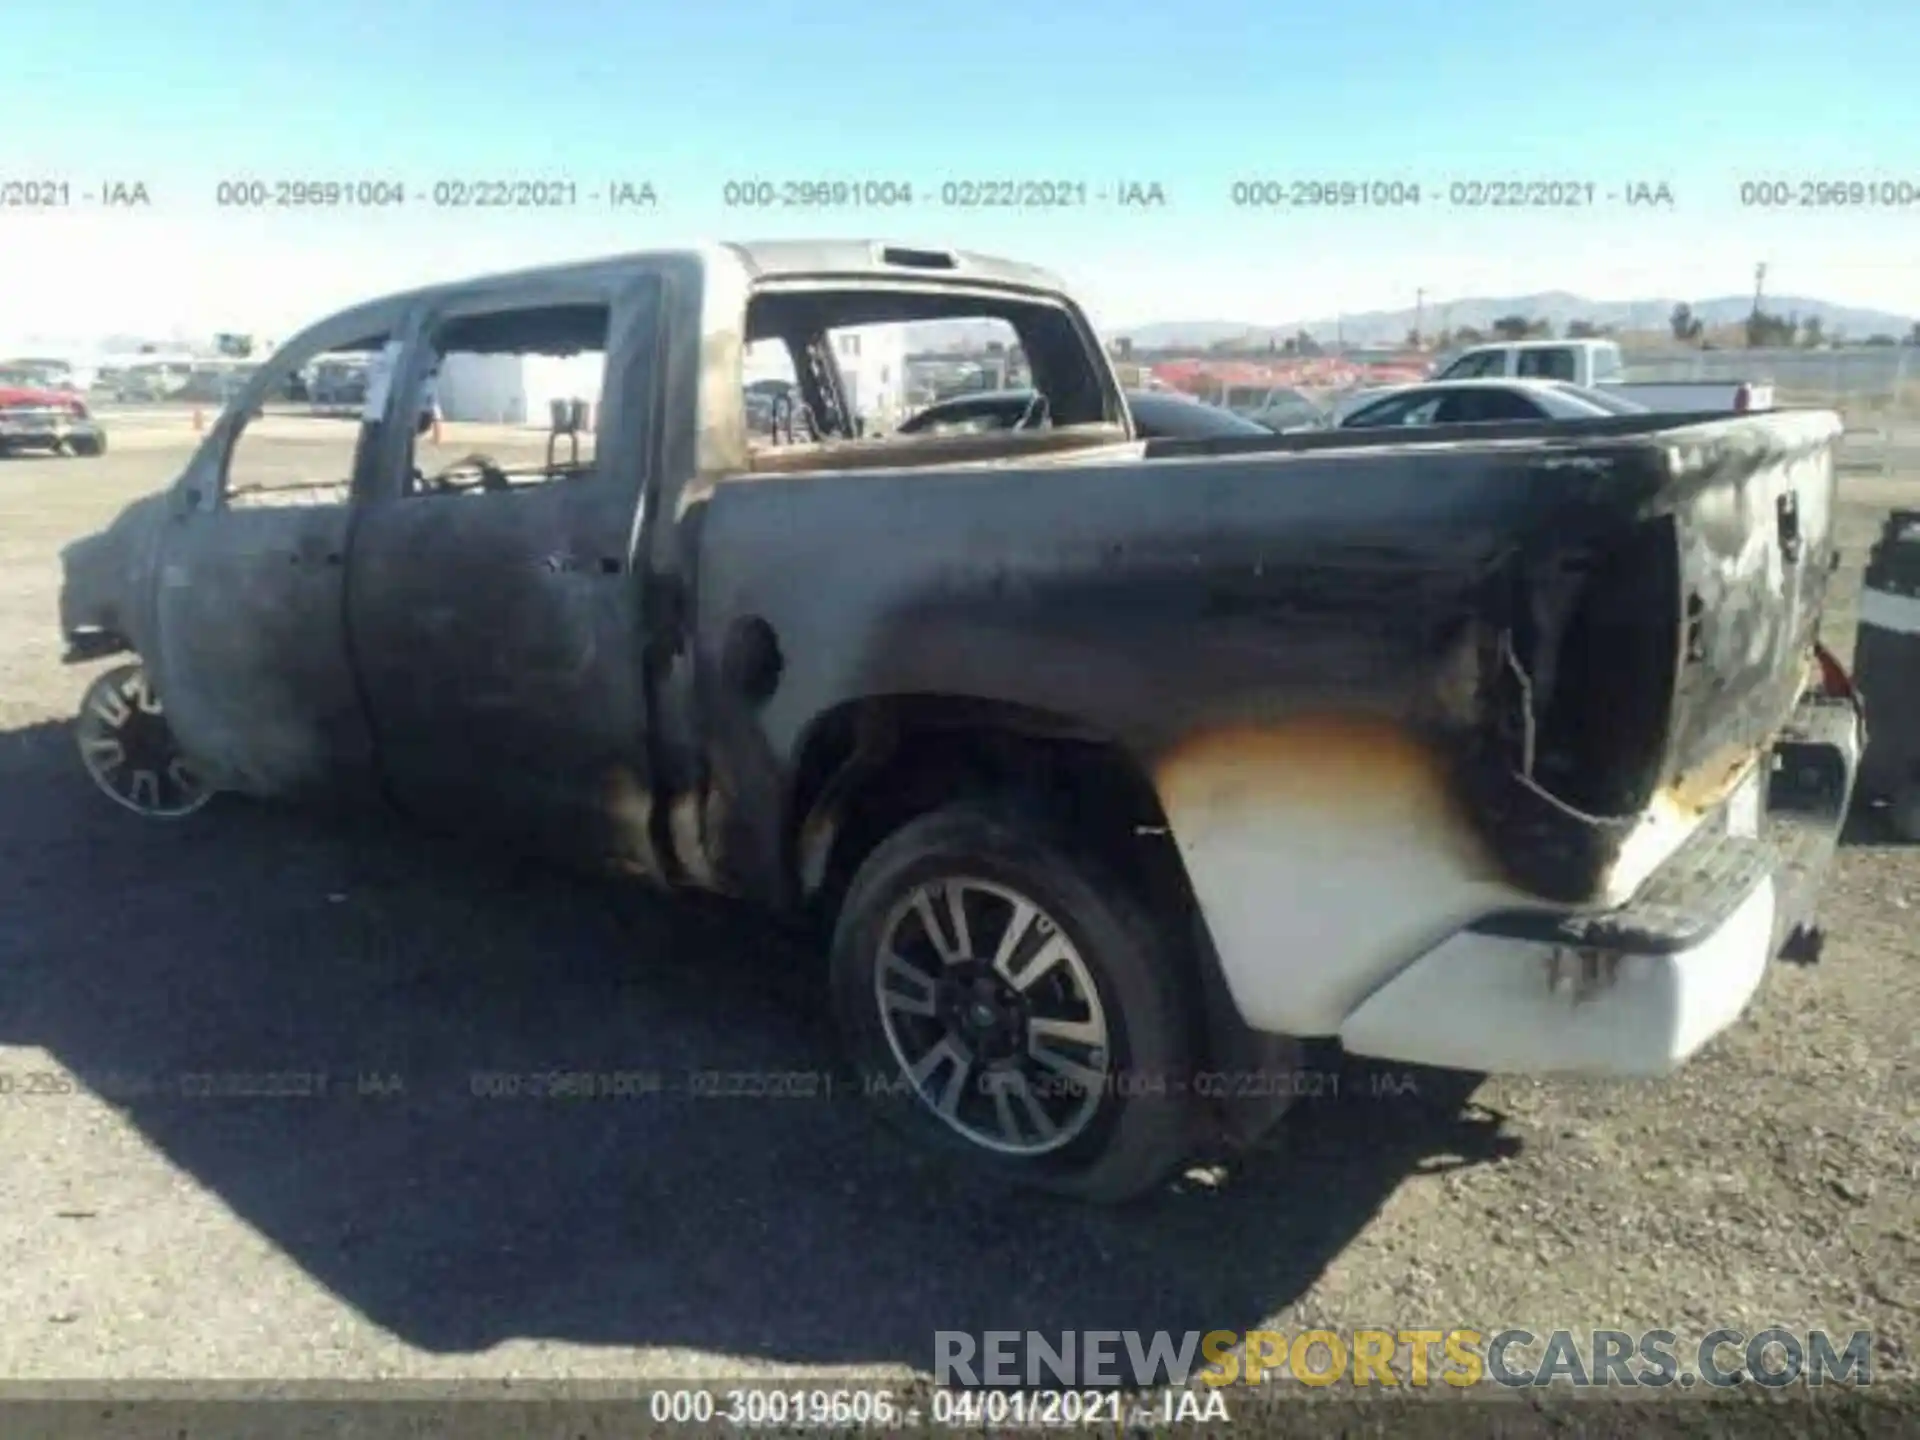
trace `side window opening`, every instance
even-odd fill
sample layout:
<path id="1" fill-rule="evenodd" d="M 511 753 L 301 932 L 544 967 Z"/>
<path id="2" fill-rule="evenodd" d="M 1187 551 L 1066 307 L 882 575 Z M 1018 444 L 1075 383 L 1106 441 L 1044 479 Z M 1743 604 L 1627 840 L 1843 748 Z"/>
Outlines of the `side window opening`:
<path id="1" fill-rule="evenodd" d="M 887 347 L 902 383 L 889 394 L 897 413 L 877 412 L 868 434 L 887 433 L 903 421 L 932 406 L 970 397 L 1032 388 L 1033 372 L 1014 326 L 1001 317 L 955 318 L 881 327 L 896 334 Z M 1006 415 L 1001 407 L 967 412 L 924 428 L 931 433 L 975 433 L 1004 428 L 1020 414 Z"/>
<path id="2" fill-rule="evenodd" d="M 505 309 L 447 319 L 428 335 L 431 357 L 428 379 L 411 404 L 414 415 L 407 493 L 431 495 L 491 492 L 587 478 L 594 474 L 599 415 L 604 389 L 611 308 L 608 304 L 574 304 Z"/>
<path id="3" fill-rule="evenodd" d="M 1348 425 L 1355 427 L 1425 425 L 1433 423 L 1448 395 L 1393 397 L 1362 409 L 1349 418 Z"/>
<path id="4" fill-rule="evenodd" d="M 1518 352 L 1516 371 L 1520 377 L 1562 380 L 1570 382 L 1577 378 L 1574 351 L 1564 347 L 1542 347 Z"/>
<path id="5" fill-rule="evenodd" d="M 1504 373 L 1506 351 L 1491 350 L 1465 355 L 1452 364 L 1437 379 L 1464 379 L 1497 377 Z"/>
<path id="6" fill-rule="evenodd" d="M 253 414 L 240 419 L 240 428 L 228 448 L 221 485 L 221 501 L 227 508 L 347 504 L 362 449 L 374 428 L 361 416 L 371 369 L 387 346 L 389 336 L 379 333 L 348 344 L 281 357 Z"/>
<path id="7" fill-rule="evenodd" d="M 1540 411 L 1531 401 L 1504 388 L 1489 388 L 1461 393 L 1453 398 L 1443 417 L 1444 423 L 1478 424 L 1540 419 Z"/>

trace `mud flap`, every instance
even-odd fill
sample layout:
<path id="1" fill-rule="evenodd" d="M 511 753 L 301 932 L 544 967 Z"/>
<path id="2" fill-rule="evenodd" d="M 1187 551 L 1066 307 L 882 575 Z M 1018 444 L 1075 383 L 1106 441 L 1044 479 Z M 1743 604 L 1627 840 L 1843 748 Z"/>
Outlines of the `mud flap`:
<path id="1" fill-rule="evenodd" d="M 1890 513 L 1869 555 L 1863 583 L 1853 657 L 1854 680 L 1877 722 L 1862 762 L 1859 787 L 1863 799 L 1891 806 L 1890 818 L 1903 839 L 1919 840 L 1920 782 L 1920 510 L 1896 510 Z"/>
<path id="2" fill-rule="evenodd" d="M 1242 1020 L 1229 991 L 1204 921 L 1195 913 L 1194 942 L 1200 962 L 1206 1043 L 1202 1050 L 1206 1066 L 1195 1075 L 1193 1105 L 1197 1147 L 1230 1154 L 1254 1146 L 1276 1126 L 1305 1088 L 1302 1084 L 1307 1047 L 1295 1037 L 1253 1030 Z"/>

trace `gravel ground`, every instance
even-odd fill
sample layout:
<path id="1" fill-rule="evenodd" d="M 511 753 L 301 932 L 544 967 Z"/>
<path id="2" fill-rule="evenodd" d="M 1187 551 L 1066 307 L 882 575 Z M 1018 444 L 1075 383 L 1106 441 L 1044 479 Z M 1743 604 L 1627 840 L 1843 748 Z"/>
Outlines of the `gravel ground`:
<path id="1" fill-rule="evenodd" d="M 1672 1082 L 1626 1086 L 1472 1079 L 1344 1065 L 1255 1158 L 1122 1213 L 971 1192 L 877 1133 L 852 1101 L 700 1101 L 675 1092 L 688 1069 L 827 1071 L 831 1044 L 816 963 L 738 914 L 459 853 L 393 826 L 342 824 L 237 804 L 171 828 L 131 820 L 87 787 L 65 726 L 86 677 L 57 664 L 55 548 L 168 476 L 181 451 L 155 444 L 92 460 L 0 462 L 0 865 L 0 1072 L 11 1076 L 0 1178 L 0 1374 L 21 1378 L 525 1377 L 654 1379 L 780 1372 L 909 1373 L 930 1363 L 935 1329 L 1159 1329 L 1393 1325 L 1707 1331 L 1718 1326 L 1877 1331 L 1879 1375 L 1912 1373 L 1920 1290 L 1920 1088 L 1913 1033 L 1920 1010 L 1920 857 L 1867 838 L 1844 849 L 1824 912 L 1832 937 L 1817 968 L 1776 967 L 1751 1015 Z M 659 1073 L 660 1094 L 571 1104 L 476 1097 L 473 1074 L 555 1068 Z M 142 1093 L 166 1076 L 213 1071 L 326 1071 L 326 1098 L 214 1101 Z M 1920 502 L 1920 474 L 1844 481 L 1848 589 L 1886 506 Z M 1831 617 L 1842 650 L 1852 631 L 1851 595 Z"/>

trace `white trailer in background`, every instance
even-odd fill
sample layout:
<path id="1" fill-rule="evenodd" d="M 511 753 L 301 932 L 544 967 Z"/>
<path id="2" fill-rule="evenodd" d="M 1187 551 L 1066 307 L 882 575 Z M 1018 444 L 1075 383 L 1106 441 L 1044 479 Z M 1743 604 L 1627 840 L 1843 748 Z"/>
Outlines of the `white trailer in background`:
<path id="1" fill-rule="evenodd" d="M 838 329 L 830 332 L 834 356 L 849 406 L 871 432 L 889 432 L 907 414 L 907 326 L 896 322 Z M 791 358 L 783 344 L 775 340 L 757 340 L 745 348 L 743 378 L 751 393 L 754 386 L 793 385 L 795 381 Z"/>
<path id="2" fill-rule="evenodd" d="M 904 416 L 907 326 L 900 324 L 879 324 L 835 330 L 832 339 L 836 360 L 851 408 L 871 430 L 890 431 Z"/>
<path id="3" fill-rule="evenodd" d="M 598 353 L 564 357 L 540 355 L 486 354 L 451 352 L 442 359 L 435 388 L 442 419 L 450 421 L 548 426 L 554 401 L 580 401 L 589 407 L 589 427 L 596 422 L 604 373 L 604 357 Z"/>

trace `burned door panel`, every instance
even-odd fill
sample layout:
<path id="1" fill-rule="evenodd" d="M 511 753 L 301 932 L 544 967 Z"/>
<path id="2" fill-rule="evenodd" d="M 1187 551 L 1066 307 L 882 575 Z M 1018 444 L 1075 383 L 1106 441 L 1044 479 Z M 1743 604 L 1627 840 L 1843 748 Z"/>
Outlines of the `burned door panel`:
<path id="1" fill-rule="evenodd" d="M 216 786 L 258 795 L 313 798 L 366 775 L 372 752 L 345 655 L 342 601 L 349 507 L 333 504 L 194 512 L 171 522 L 164 542 L 157 597 L 160 645 L 154 668 L 174 732 Z"/>
<path id="2" fill-rule="evenodd" d="M 367 357 L 409 334 L 410 305 L 400 298 L 346 311 L 294 337 L 254 378 L 165 497 L 147 509 L 155 538 L 136 582 L 139 602 L 127 606 L 176 738 L 214 787 L 331 805 L 352 804 L 376 798 L 371 740 L 348 656 L 343 612 L 346 562 L 356 512 L 351 498 L 371 464 L 381 426 L 366 418 L 267 417 L 260 407 L 300 367 L 325 357 Z"/>
<path id="3" fill-rule="evenodd" d="M 571 464 L 564 437 L 549 460 L 536 429 L 519 442 L 527 464 L 502 456 L 496 474 L 459 478 L 440 491 L 398 475 L 365 515 L 352 551 L 348 611 L 353 650 L 389 791 L 404 807 L 451 827 L 492 830 L 513 846 L 643 874 L 656 873 L 638 585 L 633 564 L 635 510 L 647 464 L 650 406 L 624 403 L 627 391 L 650 383 L 646 359 L 656 335 L 656 287 L 646 286 L 615 304 L 606 295 L 493 293 L 482 308 L 462 308 L 457 299 L 436 319 L 447 346 L 505 343 L 461 324 L 567 308 L 600 308 L 607 355 L 591 463 Z"/>

